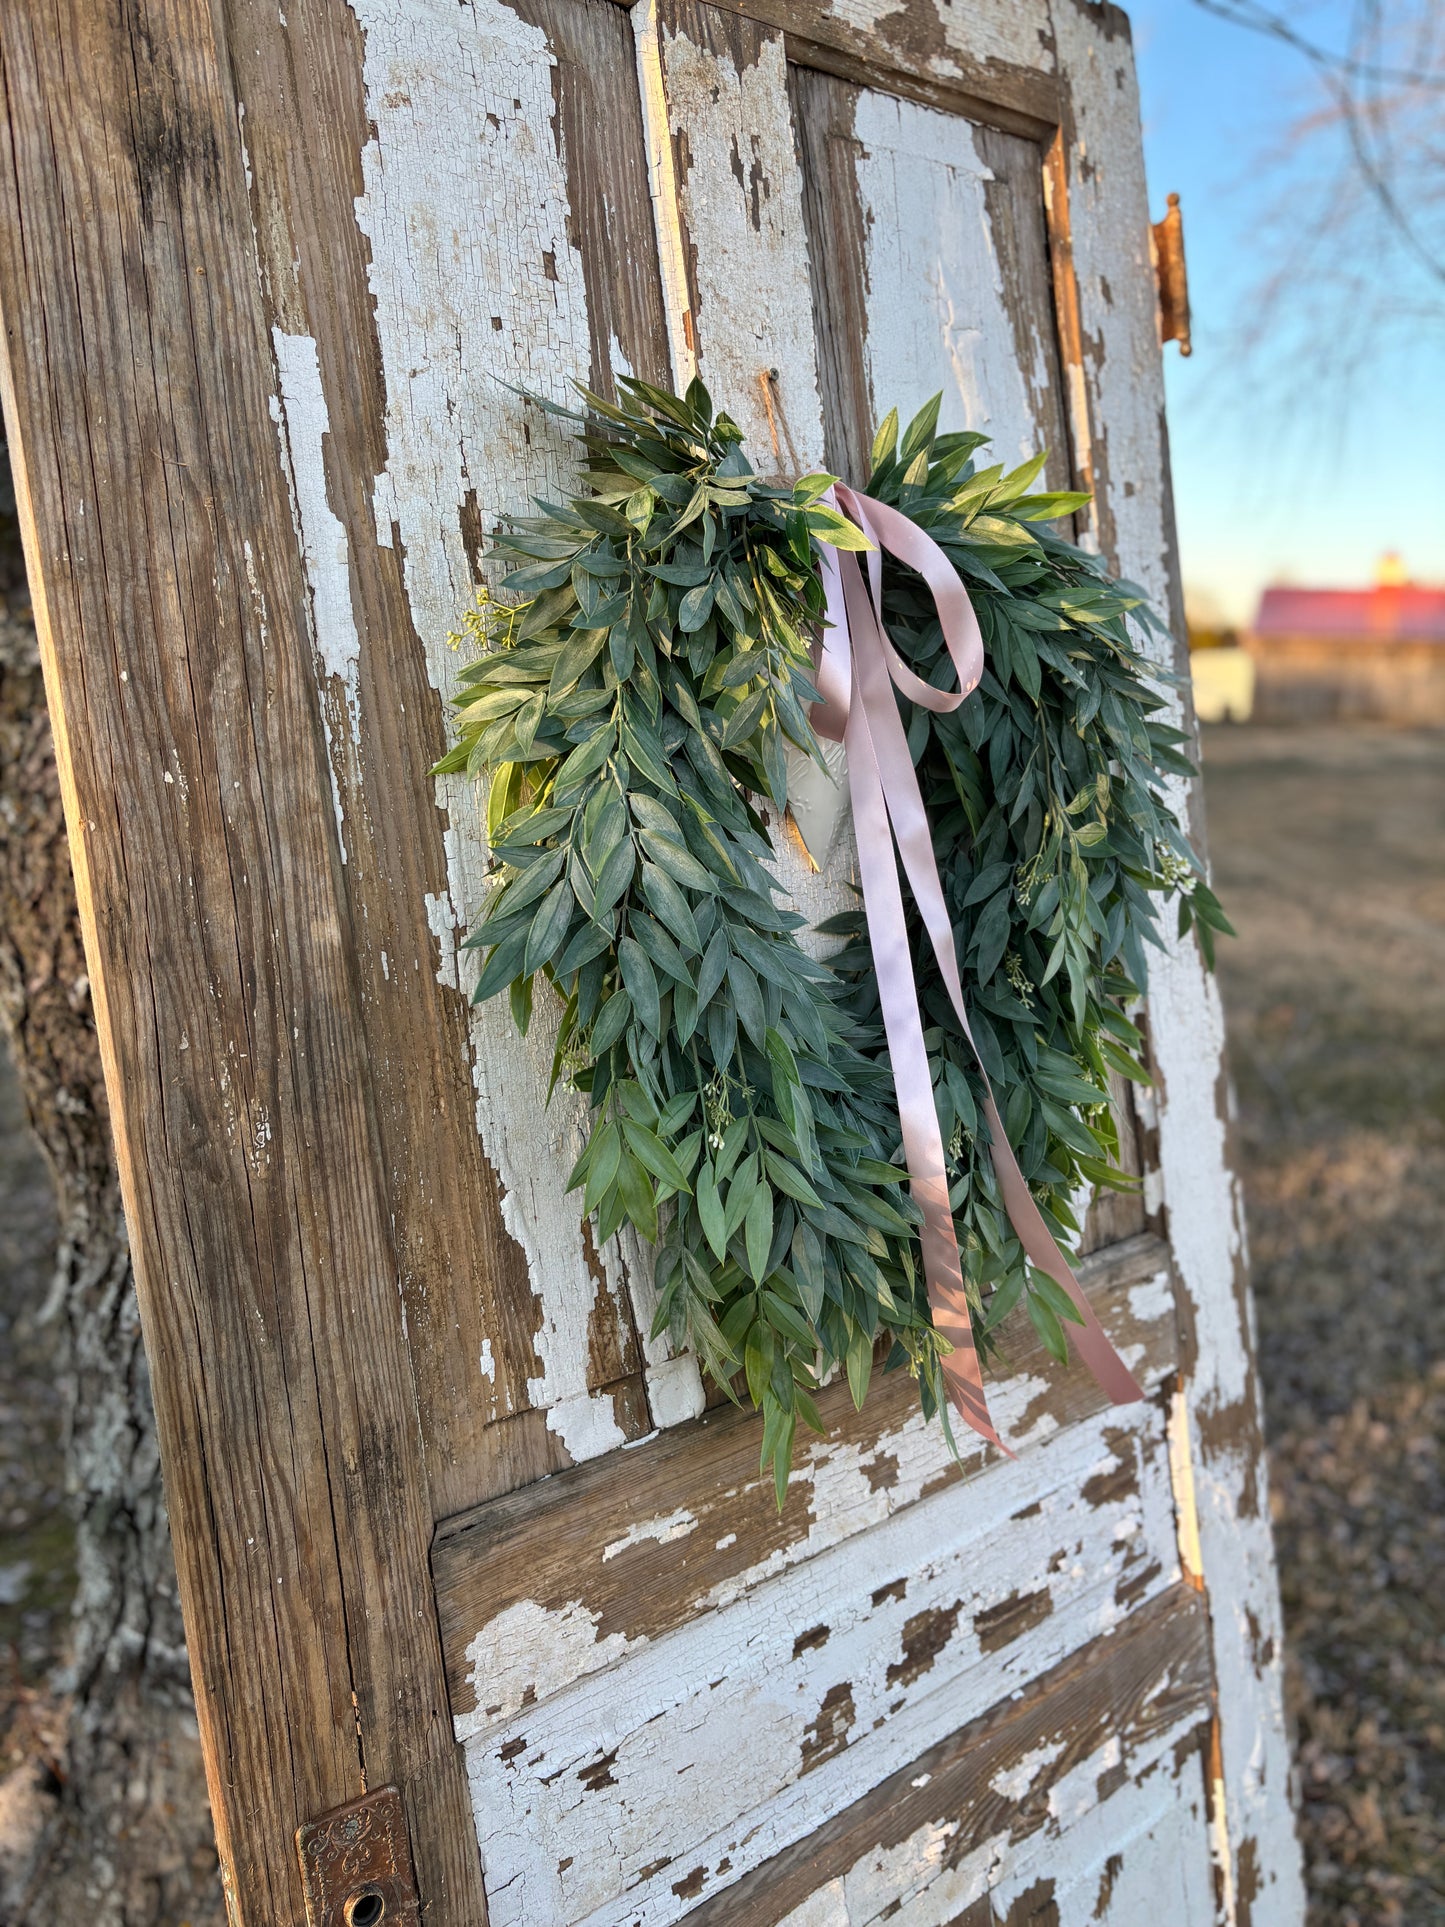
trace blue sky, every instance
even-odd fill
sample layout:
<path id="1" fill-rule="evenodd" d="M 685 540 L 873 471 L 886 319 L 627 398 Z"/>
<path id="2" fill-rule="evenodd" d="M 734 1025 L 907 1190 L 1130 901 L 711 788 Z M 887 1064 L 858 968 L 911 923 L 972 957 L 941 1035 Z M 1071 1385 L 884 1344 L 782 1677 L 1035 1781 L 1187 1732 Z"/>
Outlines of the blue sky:
<path id="1" fill-rule="evenodd" d="M 1171 190 L 1181 193 L 1193 315 L 1194 353 L 1186 362 L 1172 345 L 1164 351 L 1184 578 L 1193 600 L 1213 599 L 1230 621 L 1248 620 L 1262 584 L 1278 579 L 1341 586 L 1368 584 L 1381 551 L 1399 549 L 1416 580 L 1445 582 L 1445 330 L 1430 342 L 1388 341 L 1356 368 L 1347 387 L 1323 384 L 1286 413 L 1262 412 L 1230 377 L 1234 334 L 1258 269 L 1260 228 L 1286 183 L 1258 163 L 1285 120 L 1312 100 L 1309 66 L 1297 52 L 1209 15 L 1189 0 L 1135 0 L 1130 9 L 1140 78 L 1151 203 L 1157 219 Z M 1342 47 L 1346 8 L 1321 0 L 1298 16 L 1319 40 Z"/>

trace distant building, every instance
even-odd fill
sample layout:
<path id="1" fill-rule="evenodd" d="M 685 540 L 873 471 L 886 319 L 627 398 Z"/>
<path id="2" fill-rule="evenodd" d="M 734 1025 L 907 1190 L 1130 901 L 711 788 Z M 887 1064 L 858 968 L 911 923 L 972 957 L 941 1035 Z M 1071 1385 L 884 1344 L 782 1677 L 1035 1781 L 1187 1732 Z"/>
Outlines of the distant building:
<path id="1" fill-rule="evenodd" d="M 1360 591 L 1274 586 L 1263 591 L 1256 619 L 1244 642 L 1256 668 L 1253 720 L 1260 722 L 1373 721 L 1445 725 L 1445 588 L 1411 583 L 1398 555 L 1383 557 L 1374 587 Z"/>

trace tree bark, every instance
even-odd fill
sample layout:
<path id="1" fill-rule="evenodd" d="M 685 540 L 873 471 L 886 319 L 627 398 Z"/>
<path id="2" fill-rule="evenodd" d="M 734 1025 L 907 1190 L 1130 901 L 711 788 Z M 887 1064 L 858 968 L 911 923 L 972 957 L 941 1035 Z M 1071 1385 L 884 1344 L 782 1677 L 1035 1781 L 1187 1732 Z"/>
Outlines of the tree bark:
<path id="1" fill-rule="evenodd" d="M 94 1920 L 130 1927 L 198 1927 L 223 1918 L 157 1452 L 149 1388 L 41 672 L 10 503 L 0 500 L 0 1010 L 30 1119 L 53 1175 L 59 1230 L 58 1261 L 46 1311 L 56 1335 L 57 1396 L 63 1413 L 67 1482 L 76 1522 L 77 1587 L 69 1650 L 58 1678 L 64 1736 L 58 1761 L 20 1766 L 29 1783 L 0 1808 L 12 1816 L 8 1839 L 0 1836 L 0 1924 L 13 1927 Z M 9 493 L 8 463 L 0 444 L 0 479 Z"/>

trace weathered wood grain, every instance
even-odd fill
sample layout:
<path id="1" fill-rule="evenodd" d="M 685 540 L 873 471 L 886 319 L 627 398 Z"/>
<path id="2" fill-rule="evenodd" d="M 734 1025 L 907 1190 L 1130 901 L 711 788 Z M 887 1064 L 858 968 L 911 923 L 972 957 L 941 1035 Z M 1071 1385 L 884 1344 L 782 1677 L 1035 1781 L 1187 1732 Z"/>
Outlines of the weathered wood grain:
<path id="1" fill-rule="evenodd" d="M 1146 1173 L 1146 1192 L 1165 1225 L 1176 1256 L 1185 1362 L 1183 1404 L 1219 1691 L 1219 1849 L 1224 1917 L 1245 1927 L 1295 1927 L 1304 1914 L 1302 1879 L 1288 1793 L 1289 1749 L 1283 1722 L 1279 1607 L 1271 1544 L 1241 1201 L 1228 1154 L 1228 1096 L 1219 995 L 1191 939 L 1167 948 L 1151 965 L 1149 1021 L 1156 1101 L 1140 1107 L 1144 1135 L 1156 1148 L 1159 1168 Z M 1066 213 L 1077 320 L 1070 377 L 1076 437 L 1085 444 L 1098 505 L 1094 528 L 1102 551 L 1172 616 L 1177 669 L 1188 684 L 1177 553 L 1168 486 L 1168 450 L 1155 295 L 1148 278 L 1148 205 L 1138 124 L 1139 105 L 1127 19 L 1117 8 L 1068 2 L 1052 16 L 1069 107 L 1053 157 L 1050 198 Z M 1177 784 L 1176 798 L 1202 844 L 1201 802 L 1197 785 Z"/>
<path id="2" fill-rule="evenodd" d="M 353 962 L 355 949 L 316 702 L 307 585 L 271 416 L 272 349 L 258 286 L 228 53 L 209 5 L 147 0 L 105 9 L 50 0 L 0 9 L 0 302 L 5 324 L 5 404 L 152 1378 L 201 1728 L 232 1919 L 249 1927 L 296 1922 L 302 1910 L 292 1838 L 297 1823 L 388 1779 L 404 1788 L 430 1917 L 473 1927 L 486 1917 L 425 1568 L 432 1515 Z"/>
<path id="3" fill-rule="evenodd" d="M 522 1705 L 468 1742 L 467 1752 L 494 1921 L 661 1927 L 813 1830 L 937 1742 L 1078 1649 L 1127 1623 L 1130 1614 L 1178 1579 L 1167 1459 L 1155 1411 L 1137 1407 L 1074 1424 L 1027 1458 L 999 1462 L 970 1484 L 949 1486 L 852 1539 L 651 1641 L 608 1636 L 612 1669 L 555 1694 Z M 579 1600 L 559 1625 L 523 1609 L 476 1641 L 478 1672 L 513 1657 L 512 1683 L 522 1678 L 514 1662 L 543 1641 L 554 1655 L 585 1636 L 587 1612 Z"/>
<path id="4" fill-rule="evenodd" d="M 912 0 L 887 12 L 859 9 L 844 0 L 716 0 L 722 10 L 787 33 L 789 57 L 846 79 L 884 85 L 902 97 L 918 98 L 993 126 L 1038 138 L 1059 120 L 1059 97 L 1052 27 L 1048 7 L 1005 0 L 984 0 L 961 14 L 945 0 Z"/>
<path id="5" fill-rule="evenodd" d="M 1209 1711 L 1211 1680 L 1207 1618 L 1196 1595 L 1175 1586 L 1144 1606 L 1109 1640 L 1084 1648 L 913 1760 L 795 1846 L 772 1858 L 686 1916 L 693 1927 L 857 1927 L 885 1918 L 920 1927 L 981 1923 L 1050 1918 L 1067 1927 L 1087 1919 L 1137 1927 L 1145 1914 L 1109 1911 L 1127 1883 L 1173 1925 L 1204 1927 L 1207 1914 L 1168 1911 L 1169 1885 L 1141 1892 L 1134 1879 L 1129 1833 L 1112 1807 L 1120 1792 L 1157 1777 L 1162 1798 L 1151 1803 L 1192 1812 L 1194 1853 L 1180 1840 L 1182 1864 L 1196 1876 L 1185 1894 L 1198 1896 L 1200 1862 L 1208 1895 L 1208 1862 L 1203 1850 L 1198 1733 Z M 1100 1876 L 1071 1833 L 1091 1807 L 1117 1864 L 1103 1910 L 1039 1916 L 1018 1905 L 1044 1867 L 1055 1906 L 1058 1886 L 1076 1884 L 1098 1902 Z"/>
<path id="6" fill-rule="evenodd" d="M 730 1603 L 787 1567 L 808 1561 L 943 1489 L 974 1480 L 996 1455 L 975 1440 L 961 1440 L 961 1465 L 952 1462 L 940 1427 L 924 1425 L 912 1381 L 900 1373 L 877 1379 L 861 1414 L 854 1410 L 845 1385 L 830 1386 L 820 1401 L 829 1436 L 801 1448 L 794 1487 L 781 1515 L 758 1465 L 760 1419 L 728 1408 L 629 1450 L 622 1461 L 585 1465 L 442 1524 L 431 1558 L 458 1731 L 465 1737 L 516 1709 L 491 1702 L 495 1685 L 478 1637 L 529 1612 L 542 1624 L 570 1619 L 578 1636 L 536 1648 L 537 1677 L 518 1676 L 510 1694 L 535 1700 L 608 1663 L 619 1647 L 662 1636 L 701 1614 Z M 1085 1268 L 1085 1285 L 1102 1321 L 1145 1384 L 1158 1386 L 1176 1366 L 1176 1336 L 1167 1251 L 1157 1240 L 1142 1236 L 1098 1255 Z M 1011 1445 L 1026 1454 L 1105 1405 L 1088 1373 L 1048 1362 L 1030 1327 L 1013 1332 L 1008 1364 L 997 1388 L 998 1418 Z"/>
<path id="7" fill-rule="evenodd" d="M 686 311 L 675 326 L 719 401 L 735 418 L 760 469 L 795 475 L 818 465 L 822 455 L 811 298 L 801 184 L 787 94 L 787 66 L 782 32 L 697 0 L 650 0 L 641 24 L 644 100 L 660 123 L 653 138 L 670 140 L 675 207 L 659 217 L 675 220 L 685 276 Z M 771 370 L 771 397 L 763 391 Z"/>
<path id="8" fill-rule="evenodd" d="M 279 417 L 309 569 L 316 658 L 365 1028 L 436 1512 L 444 1513 L 570 1462 L 588 1443 L 637 1435 L 650 1425 L 629 1295 L 612 1253 L 601 1263 L 555 1181 L 551 1236 L 539 1250 L 525 1196 L 564 1156 L 550 1140 L 577 1127 L 571 1111 L 530 1132 L 497 1115 L 496 1085 L 509 1070 L 519 1106 L 546 1092 L 541 1050 L 512 1040 L 505 1009 L 470 1022 L 456 929 L 480 903 L 485 850 L 471 785 L 450 781 L 438 809 L 428 768 L 446 744 L 443 701 L 461 664 L 444 642 L 473 590 L 485 533 L 560 472 L 556 434 L 530 441 L 529 410 L 504 383 L 564 388 L 569 373 L 610 389 L 615 361 L 652 375 L 666 371 L 666 348 L 627 20 L 602 0 L 540 0 L 524 9 L 361 6 L 315 0 L 285 10 L 232 0 L 232 37 L 254 231 L 279 374 Z M 487 1440 L 489 1426 L 508 1420 L 506 1451 Z M 543 214 L 529 210 L 534 176 Z"/>

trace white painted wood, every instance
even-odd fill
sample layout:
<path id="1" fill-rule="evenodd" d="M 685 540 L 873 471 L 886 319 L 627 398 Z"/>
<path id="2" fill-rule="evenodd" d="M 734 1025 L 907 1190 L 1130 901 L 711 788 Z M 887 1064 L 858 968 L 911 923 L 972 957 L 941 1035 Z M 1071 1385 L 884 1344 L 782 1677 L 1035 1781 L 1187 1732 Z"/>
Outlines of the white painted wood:
<path id="1" fill-rule="evenodd" d="M 387 391 L 387 464 L 375 483 L 377 540 L 405 550 L 407 593 L 433 685 L 445 700 L 454 693 L 463 662 L 445 641 L 473 593 L 459 520 L 462 501 L 474 489 L 484 528 L 559 485 L 572 463 L 568 443 L 548 417 L 519 400 L 518 386 L 566 401 L 591 360 L 581 257 L 569 238 L 567 181 L 554 133 L 553 63 L 543 33 L 497 0 L 356 0 L 365 39 L 365 83 L 373 136 L 362 156 L 364 187 L 356 217 L 371 246 L 371 276 Z M 529 1037 L 519 1037 L 503 999 L 476 1009 L 471 1020 L 478 1131 L 501 1182 L 505 1223 L 527 1258 L 531 1286 L 542 1305 L 537 1372 L 526 1389 L 576 1461 L 622 1444 L 612 1398 L 587 1388 L 588 1324 L 598 1284 L 586 1259 L 576 1202 L 563 1188 L 583 1141 L 584 1100 L 561 1089 L 545 1109 L 556 1015 L 540 1005 Z M 457 946 L 485 898 L 487 857 L 481 796 L 466 777 L 440 778 L 437 801 L 447 820 L 449 892 L 428 905 L 436 949 L 430 958 L 397 958 L 399 969 L 428 969 L 469 992 L 478 959 Z M 696 1366 L 652 1349 L 649 1375 L 659 1411 L 676 1421 L 702 1409 Z M 651 1314 L 650 1267 L 630 1237 L 612 1241 L 601 1255 L 608 1290 L 638 1296 L 645 1330 Z M 474 1395 L 489 1408 L 496 1396 L 482 1355 Z"/>
<path id="2" fill-rule="evenodd" d="M 955 1826 L 947 1820 L 921 1828 L 896 1847 L 866 1855 L 787 1914 L 781 1927 L 953 1927 L 961 1913 L 988 1893 L 998 1920 L 1024 1895 L 1057 1909 L 1057 1927 L 1144 1927 L 1155 1921 L 1174 1927 L 1208 1927 L 1214 1918 L 1213 1883 L 1204 1827 L 1204 1790 L 1189 1719 L 1167 1728 L 1128 1756 L 1128 1778 L 1118 1790 L 1098 1797 L 1099 1774 L 1123 1762 L 1095 1757 L 1052 1789 L 1041 1824 L 1021 1837 L 1005 1829 L 950 1863 Z M 1026 1791 L 1019 1774 L 1009 1776 L 1008 1794 Z"/>
<path id="3" fill-rule="evenodd" d="M 976 429 L 992 437 L 994 458 L 1011 466 L 1037 452 L 1041 437 L 1024 371 L 1019 367 L 984 188 L 993 176 L 978 152 L 974 130 L 967 120 L 867 88 L 858 97 L 854 131 L 860 149 L 855 178 L 867 216 L 866 251 L 868 283 L 867 358 L 875 418 L 896 406 L 904 423 L 930 396 L 942 390 L 941 429 Z M 1036 339 L 1035 393 L 1049 385 L 1041 342 Z"/>
<path id="4" fill-rule="evenodd" d="M 1041 1450 L 944 1491 L 658 1641 L 630 1648 L 613 1636 L 610 1668 L 477 1734 L 467 1750 L 494 1927 L 536 1921 L 660 1927 L 685 1915 L 688 1902 L 740 1877 L 1039 1673 L 1117 1625 L 1126 1611 L 1179 1579 L 1168 1458 L 1155 1408 L 1145 1405 L 1073 1425 Z M 544 1626 L 514 1608 L 502 1633 L 535 1678 L 522 1643 L 540 1639 L 549 1654 L 592 1633 L 582 1620 Z M 1005 1644 L 988 1637 L 988 1616 L 1023 1594 L 1021 1632 Z M 492 1680 L 507 1670 L 492 1641 Z"/>
<path id="5" fill-rule="evenodd" d="M 681 230 L 691 251 L 697 367 L 705 382 L 742 429 L 754 461 L 762 471 L 793 475 L 822 467 L 823 446 L 801 184 L 787 95 L 786 60 L 782 33 L 757 28 L 756 59 L 739 61 L 726 46 L 702 46 L 649 10 L 638 15 L 645 109 L 650 117 L 649 144 L 654 153 L 663 143 L 655 120 L 663 113 L 670 140 L 685 137 L 686 167 L 672 166 Z M 678 250 L 664 206 L 659 215 L 665 259 Z M 776 371 L 772 417 L 760 383 L 770 370 Z M 685 292 L 670 275 L 664 289 L 671 304 Z"/>
<path id="6" fill-rule="evenodd" d="M 787 1513 L 795 1528 L 762 1559 L 734 1571 L 723 1584 L 699 1584 L 690 1606 L 697 1619 L 734 1606 L 783 1575 L 873 1535 L 928 1498 L 950 1471 L 951 1460 L 941 1429 L 915 1409 L 901 1426 L 881 1428 L 866 1447 L 836 1438 L 806 1440 L 799 1448 Z M 586 1676 L 604 1671 L 636 1647 L 598 1631 L 599 1614 L 580 1573 L 575 1597 L 563 1608 L 509 1607 L 497 1620 L 477 1625 L 467 1644 L 475 1711 L 456 1715 L 455 1727 L 459 1740 L 486 1738 L 526 1707 L 539 1706 Z M 1052 1412 L 1044 1378 L 1022 1368 L 996 1380 L 993 1408 L 1022 1466 L 1031 1466 L 1065 1436 Z M 628 1551 L 653 1541 L 676 1545 L 684 1567 L 700 1522 L 684 1509 L 674 1509 L 639 1524 L 603 1550 L 604 1563 L 626 1570 Z M 961 1448 L 965 1479 L 942 1516 L 967 1518 L 996 1504 L 981 1495 L 982 1483 L 1007 1464 L 979 1441 Z M 1163 1322 L 1172 1303 L 1173 1287 L 1168 1269 L 1162 1267 L 1130 1290 L 1131 1314 L 1141 1325 Z M 1159 1363 L 1157 1376 L 1144 1374 L 1144 1346 L 1122 1343 L 1121 1354 L 1151 1393 L 1175 1367 L 1172 1353 Z M 811 1577 L 797 1583 L 804 1594 L 826 1596 L 825 1582 Z M 1032 1583 L 1023 1547 L 1018 1548 L 1018 1578 L 1022 1588 Z M 1045 1465 L 1026 1475 L 1034 1480 L 1059 1477 Z M 744 1488 L 748 1495 L 767 1484 L 761 1473 Z"/>
<path id="7" fill-rule="evenodd" d="M 967 9 L 952 7 L 947 0 L 940 0 L 935 10 L 937 47 L 927 64 L 939 80 L 956 79 L 993 61 L 1046 73 L 1053 71 L 1054 53 L 1046 8 L 1013 0 L 973 0 Z M 866 33 L 886 28 L 890 16 L 900 12 L 895 0 L 833 0 L 826 13 Z"/>
<path id="8" fill-rule="evenodd" d="M 1181 1280 L 1193 1313 L 1198 1351 L 1185 1389 L 1192 1437 L 1195 1514 L 1215 1644 L 1232 1917 L 1256 1927 L 1295 1927 L 1304 1914 L 1302 1874 L 1289 1797 L 1290 1755 L 1283 1714 L 1280 1610 L 1269 1524 L 1241 1199 L 1228 1159 L 1222 1012 L 1215 980 L 1204 971 L 1192 937 L 1153 965 L 1149 1000 L 1151 1037 L 1159 1081 L 1160 1185 Z M 1158 607 L 1169 608 L 1174 536 L 1157 478 L 1167 472 L 1162 375 L 1150 273 L 1148 209 L 1132 53 L 1123 17 L 1071 2 L 1054 9 L 1060 64 L 1070 86 L 1074 117 L 1070 199 L 1096 471 L 1106 513 L 1098 527 L 1119 566 L 1147 589 Z M 1188 675 L 1182 640 L 1177 665 Z"/>

